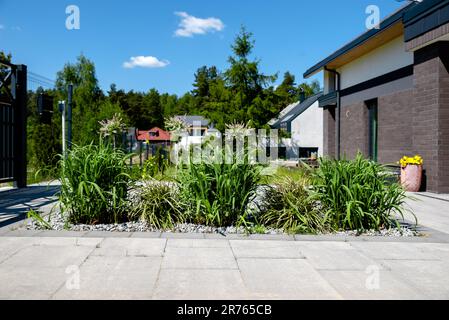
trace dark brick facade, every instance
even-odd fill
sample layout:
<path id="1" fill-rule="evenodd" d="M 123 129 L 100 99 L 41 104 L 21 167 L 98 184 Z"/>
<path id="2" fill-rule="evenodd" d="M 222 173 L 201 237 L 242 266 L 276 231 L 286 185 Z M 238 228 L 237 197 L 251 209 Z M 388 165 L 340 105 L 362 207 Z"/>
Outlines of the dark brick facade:
<path id="1" fill-rule="evenodd" d="M 427 191 L 442 193 L 449 193 L 449 42 L 438 42 L 415 52 L 414 75 L 413 88 L 378 97 L 378 161 L 387 164 L 395 164 L 402 156 L 419 154 L 424 158 L 425 186 Z M 369 120 L 368 109 L 364 100 L 350 105 L 342 106 L 341 113 L 341 155 L 348 158 L 353 158 L 359 150 L 367 157 L 369 146 Z M 335 155 L 335 122 L 329 109 L 325 111 L 324 122 L 324 151 L 326 155 Z"/>
<path id="2" fill-rule="evenodd" d="M 449 81 L 448 65 L 449 53 L 449 46 L 447 43 L 439 42 L 415 52 L 414 83 L 414 103 L 413 130 L 413 145 L 416 152 L 422 155 L 425 161 L 425 172 L 428 191 L 443 193 L 449 193 Z"/>
<path id="3" fill-rule="evenodd" d="M 323 119 L 324 117 L 324 124 L 323 128 L 324 136 L 323 151 L 324 155 L 331 157 L 335 157 L 336 153 L 335 147 L 336 137 L 335 132 L 336 128 L 335 107 L 328 107 L 324 109 Z"/>
<path id="4" fill-rule="evenodd" d="M 368 156 L 368 109 L 363 101 L 349 106 L 343 106 L 341 110 L 341 156 L 344 158 L 354 158 L 359 151 Z"/>
<path id="5" fill-rule="evenodd" d="M 405 155 L 409 155 L 413 154 L 413 136 L 411 130 L 411 125 L 413 117 L 413 106 L 411 102 L 413 99 L 413 90 L 412 89 L 394 93 L 383 97 L 379 97 L 378 102 L 378 160 L 380 163 L 395 164 Z"/>

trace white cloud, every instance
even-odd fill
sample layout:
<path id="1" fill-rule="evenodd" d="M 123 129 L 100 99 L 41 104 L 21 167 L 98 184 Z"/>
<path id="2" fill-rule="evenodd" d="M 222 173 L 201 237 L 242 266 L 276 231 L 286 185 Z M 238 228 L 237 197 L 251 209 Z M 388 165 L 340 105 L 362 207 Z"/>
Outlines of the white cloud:
<path id="1" fill-rule="evenodd" d="M 148 68 L 161 68 L 165 67 L 169 65 L 169 61 L 165 60 L 159 60 L 158 58 L 151 56 L 138 56 L 134 57 L 131 57 L 129 61 L 124 62 L 123 67 L 129 69 L 137 67 Z"/>
<path id="2" fill-rule="evenodd" d="M 222 31 L 225 27 L 223 23 L 220 19 L 211 17 L 206 19 L 198 18 L 190 15 L 185 12 L 175 12 L 176 15 L 182 18 L 179 27 L 180 28 L 175 31 L 175 35 L 181 37 L 191 37 L 196 34 L 205 34 L 208 32 Z"/>

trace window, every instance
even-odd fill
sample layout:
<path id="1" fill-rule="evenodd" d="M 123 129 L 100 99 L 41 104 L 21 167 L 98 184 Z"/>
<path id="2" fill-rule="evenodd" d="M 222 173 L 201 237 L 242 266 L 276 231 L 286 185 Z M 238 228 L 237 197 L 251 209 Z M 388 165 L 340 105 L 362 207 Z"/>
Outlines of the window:
<path id="1" fill-rule="evenodd" d="M 366 104 L 368 108 L 368 135 L 369 139 L 368 144 L 369 152 L 369 156 L 372 160 L 377 161 L 378 159 L 378 99 L 372 99 L 374 100 L 367 101 Z"/>

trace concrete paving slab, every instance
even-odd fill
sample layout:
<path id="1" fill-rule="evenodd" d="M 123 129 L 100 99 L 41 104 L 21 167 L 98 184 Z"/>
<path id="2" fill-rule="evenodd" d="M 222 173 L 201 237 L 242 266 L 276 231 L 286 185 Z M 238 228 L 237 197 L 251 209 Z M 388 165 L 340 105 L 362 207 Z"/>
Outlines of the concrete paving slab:
<path id="1" fill-rule="evenodd" d="M 204 239 L 205 237 L 203 233 L 171 233 L 165 232 L 161 234 L 161 238 L 168 239 Z"/>
<path id="2" fill-rule="evenodd" d="M 307 260 L 316 270 L 366 270 L 369 266 L 377 264 L 376 262 L 357 250 L 348 243 L 344 242 L 326 242 L 299 242 L 298 247 Z"/>
<path id="3" fill-rule="evenodd" d="M 86 246 L 94 248 L 104 240 L 101 238 L 87 238 L 65 237 L 33 237 L 29 238 L 33 245 L 38 246 Z"/>
<path id="4" fill-rule="evenodd" d="M 351 242 L 350 244 L 359 251 L 364 254 L 371 258 L 379 260 L 379 259 L 392 260 L 437 260 L 440 258 L 438 256 L 427 251 L 421 249 L 418 243 L 398 243 L 360 242 Z"/>
<path id="5" fill-rule="evenodd" d="M 267 240 L 261 241 L 231 240 L 230 244 L 234 253 L 235 257 L 240 258 L 276 258 L 303 259 L 304 255 L 300 251 L 298 244 L 292 241 L 273 241 Z"/>
<path id="6" fill-rule="evenodd" d="M 167 243 L 167 248 L 172 248 L 170 247 L 177 248 L 230 248 L 229 241 L 225 240 L 202 239 L 169 239 Z"/>
<path id="7" fill-rule="evenodd" d="M 49 299 L 58 288 L 65 283 L 67 276 L 65 272 L 65 268 L 59 268 L 37 267 L 30 263 L 23 265 L 13 265 L 5 266 L 4 264 L 0 264 L 0 299 L 14 299 L 22 300 Z"/>
<path id="8" fill-rule="evenodd" d="M 290 259 L 249 259 L 245 258 L 238 259 L 238 263 L 244 283 L 250 293 L 252 299 L 284 299 L 288 300 L 319 299 L 325 300 L 332 299 L 341 299 L 340 295 L 336 292 L 306 260 Z"/>
<path id="9" fill-rule="evenodd" d="M 236 269 L 238 268 L 230 247 L 213 248 L 209 247 L 201 248 L 197 247 L 191 248 L 167 247 L 164 256 L 162 263 L 162 268 L 165 269 Z"/>
<path id="10" fill-rule="evenodd" d="M 131 238 L 161 238 L 161 233 L 159 232 L 134 232 L 131 234 Z"/>
<path id="11" fill-rule="evenodd" d="M 405 201 L 409 207 L 410 207 L 417 217 L 419 224 L 431 228 L 438 230 L 447 234 L 449 234 L 449 201 L 445 201 L 438 199 L 434 195 L 426 194 L 422 195 L 418 193 L 412 195 L 417 199 L 416 201 L 410 200 Z M 438 197 L 441 197 L 439 195 L 435 195 Z"/>
<path id="12" fill-rule="evenodd" d="M 100 243 L 92 254 L 94 256 L 145 256 L 162 257 L 166 243 L 167 239 L 149 239 L 127 238 L 107 238 Z"/>
<path id="13" fill-rule="evenodd" d="M 294 241 L 295 239 L 293 235 L 281 235 L 257 234 L 252 234 L 247 237 L 252 240 L 266 240 L 285 241 Z"/>
<path id="14" fill-rule="evenodd" d="M 38 230 L 31 230 L 19 229 L 17 230 L 13 230 L 3 234 L 2 236 L 11 237 L 28 237 L 37 236 L 44 231 Z"/>
<path id="15" fill-rule="evenodd" d="M 417 289 L 421 293 L 426 295 L 428 299 L 446 300 L 449 299 L 449 263 L 445 261 L 401 260 L 385 260 L 381 262 L 394 273 L 398 277 L 399 277 L 405 282 Z"/>
<path id="16" fill-rule="evenodd" d="M 294 237 L 296 241 L 334 241 L 345 242 L 346 240 L 346 236 L 334 235 L 295 235 Z"/>
<path id="17" fill-rule="evenodd" d="M 30 238 L 12 237 L 4 237 L 0 239 L 0 263 L 8 259 L 8 258 L 22 249 L 29 246 L 32 246 L 34 242 L 34 239 Z"/>
<path id="18" fill-rule="evenodd" d="M 344 299 L 351 300 L 398 300 L 425 299 L 427 297 L 388 271 L 372 268 L 374 269 L 363 271 L 337 271 L 323 270 L 319 272 L 324 279 L 329 282 Z"/>
<path id="19" fill-rule="evenodd" d="M 249 235 L 241 234 L 226 234 L 228 235 L 216 234 L 207 233 L 205 234 L 204 235 L 205 239 L 215 239 L 234 240 L 250 240 Z"/>
<path id="20" fill-rule="evenodd" d="M 103 238 L 127 238 L 131 237 L 132 233 L 124 232 L 115 232 L 97 231 L 89 231 L 91 232 L 87 232 L 83 237 Z"/>
<path id="21" fill-rule="evenodd" d="M 39 237 L 80 237 L 84 236 L 87 232 L 83 231 L 72 231 L 64 230 L 62 231 L 50 230 L 48 231 L 44 231 L 40 233 L 39 232 Z"/>
<path id="22" fill-rule="evenodd" d="M 43 246 L 28 246 L 22 249 L 10 257 L 6 260 L 2 262 L 1 266 L 14 268 L 27 267 L 29 268 L 29 272 L 42 268 L 65 268 L 74 265 L 80 265 L 89 255 L 92 252 L 93 248 L 80 246 L 52 246 L 47 245 Z"/>
<path id="23" fill-rule="evenodd" d="M 104 242 L 104 239 L 102 238 L 76 238 L 76 246 L 83 246 L 98 247 L 103 240 Z"/>
<path id="24" fill-rule="evenodd" d="M 422 243 L 416 246 L 421 250 L 425 252 L 427 252 L 435 256 L 444 261 L 449 262 L 449 243 Z"/>
<path id="25" fill-rule="evenodd" d="M 180 269 L 175 272 L 173 270 L 161 269 L 157 283 L 153 299 L 164 300 L 164 299 L 177 300 L 234 300 L 250 299 L 248 295 L 239 271 L 237 270 Z"/>
<path id="26" fill-rule="evenodd" d="M 146 299 L 151 299 L 161 263 L 161 257 L 132 257 L 110 256 L 106 257 L 90 256 L 81 267 L 79 271 L 79 288 L 68 287 L 64 285 L 51 297 L 54 299 L 84 299 L 96 299 L 100 300 L 113 299 L 123 299 L 127 300 Z"/>

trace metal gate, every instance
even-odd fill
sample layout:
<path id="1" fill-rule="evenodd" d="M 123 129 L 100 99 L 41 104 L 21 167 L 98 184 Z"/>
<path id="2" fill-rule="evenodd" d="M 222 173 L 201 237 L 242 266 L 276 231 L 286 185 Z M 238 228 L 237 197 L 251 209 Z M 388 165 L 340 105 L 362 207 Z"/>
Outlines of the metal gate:
<path id="1" fill-rule="evenodd" d="M 24 65 L 15 65 L 5 61 L 0 61 L 0 183 L 5 182 L 14 181 L 16 187 L 22 188 L 26 186 L 27 171 L 26 166 L 26 142 L 27 90 L 27 67 Z"/>

